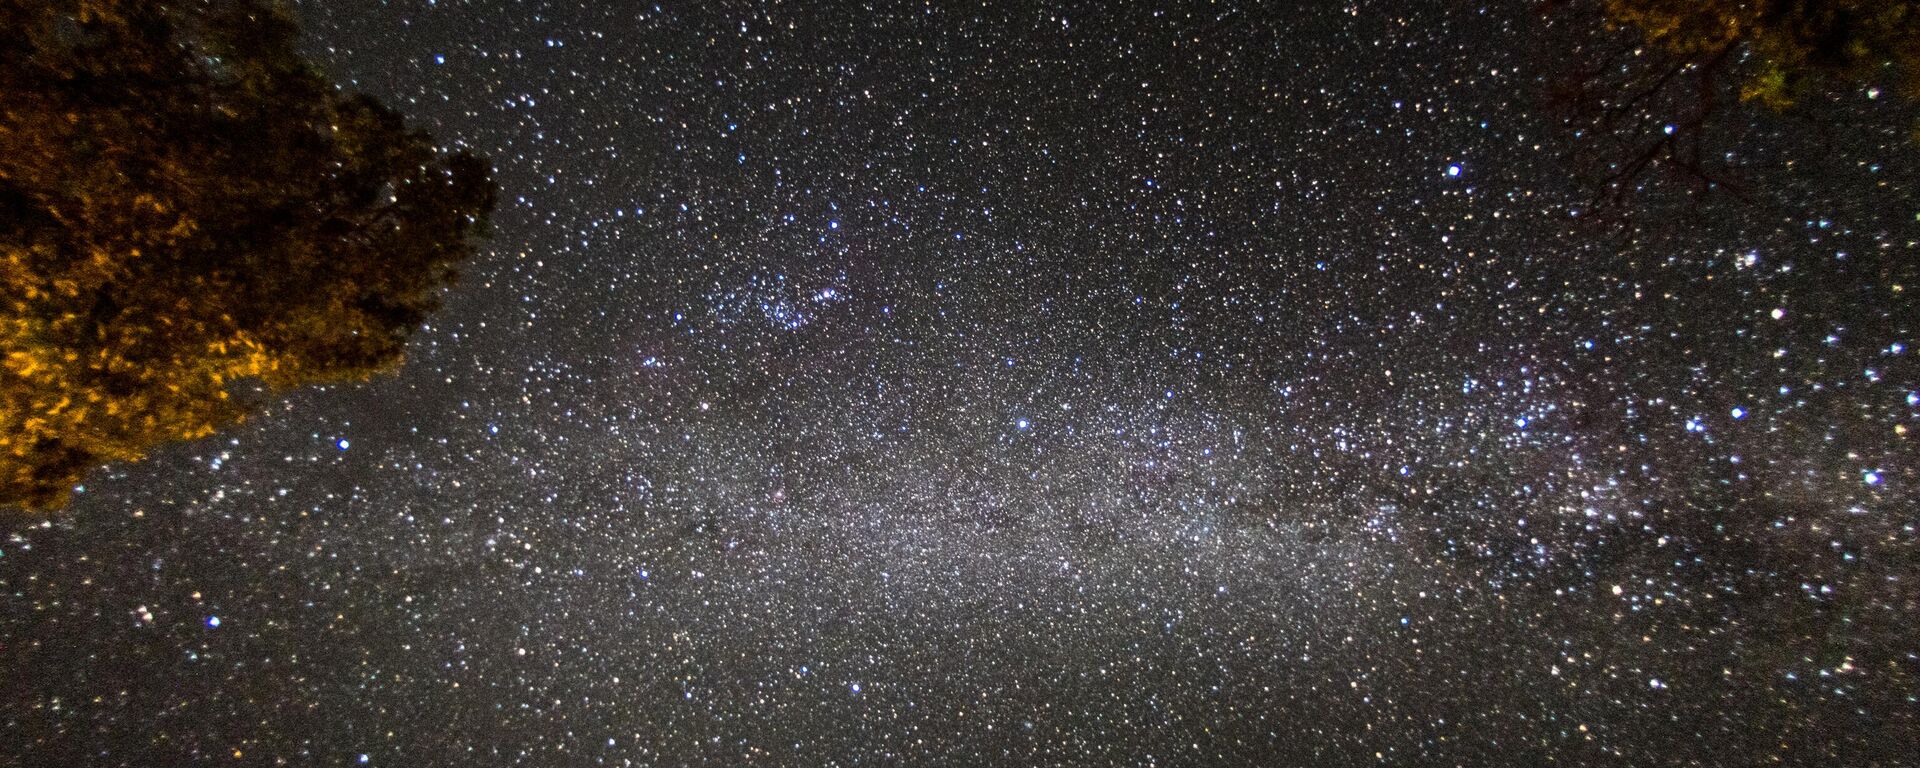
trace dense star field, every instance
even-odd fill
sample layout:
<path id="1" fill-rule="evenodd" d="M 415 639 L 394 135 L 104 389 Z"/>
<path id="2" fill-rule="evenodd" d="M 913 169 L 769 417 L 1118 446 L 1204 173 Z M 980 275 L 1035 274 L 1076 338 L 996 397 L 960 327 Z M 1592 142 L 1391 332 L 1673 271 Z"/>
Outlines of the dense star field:
<path id="1" fill-rule="evenodd" d="M 1621 38 L 1547 22 L 1530 2 L 1254 5 L 503 2 L 301 2 L 309 50 L 339 83 L 374 94 L 451 145 L 491 156 L 502 190 L 492 238 L 414 344 L 399 376 L 297 393 L 238 430 L 97 473 L 51 522 L 14 522 L 0 558 L 0 763 L 28 766 L 254 765 L 1900 765 L 1920 740 L 1920 459 L 1920 218 L 1912 109 L 1875 89 L 1845 90 L 1788 116 L 1734 108 L 1711 154 L 1756 194 L 1694 196 L 1653 176 L 1626 223 L 1584 224 L 1592 193 L 1570 170 L 1585 147 L 1545 102 L 1569 59 Z"/>

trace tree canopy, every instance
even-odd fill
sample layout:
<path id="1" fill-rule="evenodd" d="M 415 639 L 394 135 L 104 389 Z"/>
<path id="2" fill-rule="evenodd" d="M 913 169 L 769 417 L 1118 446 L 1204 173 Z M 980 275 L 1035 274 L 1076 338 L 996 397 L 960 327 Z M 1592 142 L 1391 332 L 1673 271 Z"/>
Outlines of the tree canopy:
<path id="1" fill-rule="evenodd" d="M 1887 73 L 1900 80 L 1910 94 L 1920 92 L 1920 3 L 1913 0 L 1605 0 L 1605 12 L 1612 21 L 1639 29 L 1650 42 L 1702 64 L 1742 47 L 1749 60 L 1741 89 L 1741 97 L 1784 109 L 1810 90 L 1828 84 L 1870 81 Z"/>
<path id="2" fill-rule="evenodd" d="M 250 380 L 270 390 L 366 377 L 399 365 L 406 339 L 432 309 L 482 229 L 495 197 L 487 161 L 464 152 L 447 153 L 371 97 L 341 91 L 296 52 L 298 30 L 288 14 L 259 0 L 0 0 L 0 190 L 0 497 L 0 507 L 43 509 L 60 506 L 86 472 L 105 463 L 133 460 L 162 443 L 204 437 L 247 416 L 235 387 Z"/>
<path id="3" fill-rule="evenodd" d="M 1778 112 L 1853 88 L 1914 101 L 1920 96 L 1920 0 L 1546 0 L 1555 18 L 1572 19 L 1574 28 L 1621 33 L 1594 35 L 1566 55 L 1567 76 L 1558 79 L 1552 98 L 1579 140 L 1575 156 L 1579 175 L 1595 181 L 1590 220 L 1621 220 L 1658 172 L 1679 178 L 1689 194 L 1723 189 L 1749 198 L 1739 180 L 1712 159 L 1729 148 L 1727 108 L 1739 100 Z"/>

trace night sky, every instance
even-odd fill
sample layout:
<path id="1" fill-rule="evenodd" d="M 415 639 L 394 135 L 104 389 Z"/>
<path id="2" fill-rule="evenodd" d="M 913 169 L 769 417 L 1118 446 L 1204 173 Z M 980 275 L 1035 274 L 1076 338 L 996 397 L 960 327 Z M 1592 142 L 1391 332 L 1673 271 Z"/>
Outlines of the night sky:
<path id="1" fill-rule="evenodd" d="M 0 765 L 736 766 L 1910 765 L 1920 736 L 1920 364 L 1920 161 L 1912 107 L 1876 88 L 1848 86 L 1786 115 L 1730 109 L 1710 155 L 1753 194 L 1693 195 L 1653 174 L 1625 223 L 1592 225 L 1575 157 L 1591 148 L 1546 105 L 1558 72 L 1622 39 L 1545 22 L 1533 3 L 1090 4 L 305 1 L 309 53 L 339 82 L 395 105 L 444 144 L 490 155 L 502 190 L 492 234 L 394 377 L 291 393 L 240 429 L 99 472 L 53 521 L 16 521 L 0 545 Z"/>

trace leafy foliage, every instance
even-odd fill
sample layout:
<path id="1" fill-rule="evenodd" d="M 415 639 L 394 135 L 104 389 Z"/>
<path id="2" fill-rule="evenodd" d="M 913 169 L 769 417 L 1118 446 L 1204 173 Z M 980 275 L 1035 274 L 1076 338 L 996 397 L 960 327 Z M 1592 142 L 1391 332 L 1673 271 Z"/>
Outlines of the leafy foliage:
<path id="1" fill-rule="evenodd" d="M 1592 183 L 1594 194 L 1583 212 L 1588 221 L 1624 223 L 1633 211 L 1661 207 L 1642 195 L 1673 201 L 1675 191 L 1694 204 L 1708 191 L 1728 192 L 1748 202 L 1761 201 L 1716 159 L 1735 149 L 1737 126 L 1724 119 L 1739 100 L 1783 112 L 1808 99 L 1880 83 L 1920 101 L 1920 0 L 1543 0 L 1551 21 L 1567 20 L 1583 39 L 1566 57 L 1550 98 L 1577 140 L 1573 158 L 1577 176 Z M 1653 182 L 1662 175 L 1684 182 L 1678 189 Z"/>
<path id="2" fill-rule="evenodd" d="M 1782 109 L 1819 84 L 1867 80 L 1890 68 L 1903 78 L 1910 93 L 1920 93 L 1920 4 L 1909 0 L 1605 0 L 1605 12 L 1612 21 L 1639 29 L 1649 41 L 1682 56 L 1707 60 L 1731 49 L 1744 47 L 1752 60 L 1741 91 L 1742 97 Z"/>
<path id="3" fill-rule="evenodd" d="M 230 390 L 249 379 L 273 391 L 318 382 L 358 379 L 399 365 L 406 337 L 436 305 L 437 289 L 451 281 L 494 205 L 488 163 L 466 153 L 445 154 L 373 98 L 340 92 L 294 51 L 298 30 L 286 14 L 257 0 L 0 0 L 0 159 L 0 467 L 0 506 L 58 507 L 84 473 L 103 463 L 133 460 L 159 444 L 205 436 L 244 418 L 248 410 Z"/>

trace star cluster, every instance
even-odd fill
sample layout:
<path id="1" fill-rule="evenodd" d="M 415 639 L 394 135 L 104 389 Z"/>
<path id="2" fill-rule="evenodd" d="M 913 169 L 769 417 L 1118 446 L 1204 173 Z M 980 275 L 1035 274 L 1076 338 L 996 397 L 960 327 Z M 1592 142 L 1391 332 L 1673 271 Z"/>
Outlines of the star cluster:
<path id="1" fill-rule="evenodd" d="M 1818 126 L 1748 110 L 1731 117 L 1719 156 L 1765 197 L 1648 195 L 1629 229 L 1584 224 L 1590 193 L 1567 169 L 1580 143 L 1542 102 L 1576 37 L 1524 3 L 1106 4 L 465 2 L 302 2 L 311 52 L 339 81 L 399 107 L 442 141 L 491 156 L 503 191 L 491 238 L 393 378 L 292 394 L 240 430 L 96 474 L 70 510 L 0 541 L 0 744 L 21 765 L 1508 765 L 1897 764 L 1920 736 L 1915 430 L 1920 428 L 1920 222 L 1911 111 L 1872 89 L 1807 106 Z"/>

